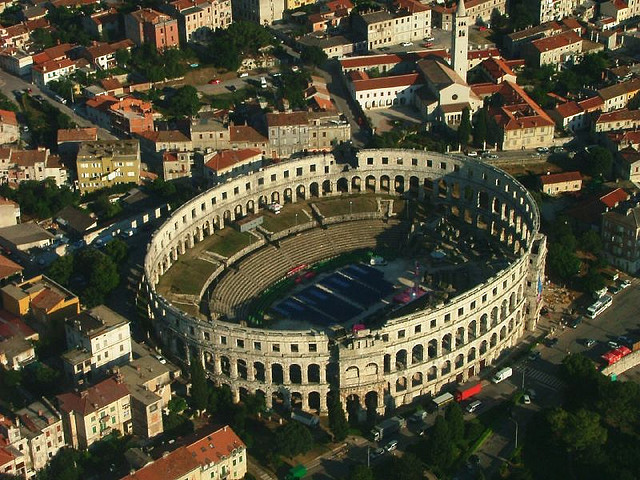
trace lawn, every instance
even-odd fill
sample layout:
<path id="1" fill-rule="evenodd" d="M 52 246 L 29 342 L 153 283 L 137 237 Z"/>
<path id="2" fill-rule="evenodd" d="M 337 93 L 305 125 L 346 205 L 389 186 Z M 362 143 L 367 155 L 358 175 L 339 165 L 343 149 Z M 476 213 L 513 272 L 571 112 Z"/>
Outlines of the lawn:
<path id="1" fill-rule="evenodd" d="M 233 92 L 229 91 L 229 92 L 216 95 L 209 95 L 207 98 L 213 108 L 232 108 L 236 105 L 255 95 L 255 88 L 248 87 L 250 88 L 245 88 L 239 89 Z"/>
<path id="2" fill-rule="evenodd" d="M 211 236 L 206 239 L 212 242 L 205 248 L 209 251 L 216 253 L 225 257 L 229 257 L 247 246 L 251 243 L 253 236 L 248 233 L 241 233 L 231 227 L 227 227 L 222 230 L 217 231 Z"/>
<path id="3" fill-rule="evenodd" d="M 165 274 L 161 278 L 157 289 L 162 293 L 168 293 L 194 295 L 198 295 L 206 281 L 215 270 L 217 266 L 207 261 L 187 256 L 180 257 Z"/>
<path id="4" fill-rule="evenodd" d="M 373 212 L 377 212 L 377 197 L 373 196 L 365 196 L 359 195 L 349 196 L 345 196 L 323 199 L 314 202 L 323 216 L 328 217 L 350 214 Z"/>
<path id="5" fill-rule="evenodd" d="M 278 232 L 309 221 L 309 216 L 303 212 L 305 205 L 303 204 L 286 204 L 278 215 L 271 212 L 265 211 L 263 214 L 264 220 L 262 226 L 267 230 L 273 233 Z"/>

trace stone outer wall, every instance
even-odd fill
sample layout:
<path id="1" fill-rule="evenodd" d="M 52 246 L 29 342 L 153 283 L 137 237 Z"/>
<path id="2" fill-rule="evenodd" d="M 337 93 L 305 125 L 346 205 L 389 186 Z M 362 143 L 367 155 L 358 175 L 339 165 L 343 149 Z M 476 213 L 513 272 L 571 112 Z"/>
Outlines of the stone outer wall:
<path id="1" fill-rule="evenodd" d="M 539 286 L 543 284 L 547 239 L 539 233 L 539 211 L 531 195 L 511 175 L 483 162 L 425 151 L 403 150 L 364 150 L 358 153 L 358 169 L 336 163 L 330 154 L 287 161 L 235 179 L 204 192 L 176 210 L 151 238 L 145 259 L 143 284 L 148 300 L 148 313 L 154 322 L 157 335 L 172 354 L 188 364 L 193 357 L 201 360 L 214 382 L 229 385 L 237 402 L 244 392 L 262 392 L 269 407 L 274 399 L 325 413 L 330 382 L 338 388 L 345 406 L 359 404 L 378 411 L 408 403 L 420 396 L 437 394 L 448 383 L 464 381 L 490 366 L 502 351 L 515 345 L 526 330 L 536 329 L 541 304 Z M 273 202 L 286 203 L 304 198 L 365 192 L 415 196 L 445 206 L 448 216 L 455 216 L 476 228 L 484 230 L 513 250 L 516 260 L 486 282 L 438 306 L 387 321 L 381 328 L 336 340 L 319 330 L 283 331 L 252 328 L 240 324 L 196 319 L 176 308 L 155 290 L 159 279 L 180 254 L 233 219 Z"/>

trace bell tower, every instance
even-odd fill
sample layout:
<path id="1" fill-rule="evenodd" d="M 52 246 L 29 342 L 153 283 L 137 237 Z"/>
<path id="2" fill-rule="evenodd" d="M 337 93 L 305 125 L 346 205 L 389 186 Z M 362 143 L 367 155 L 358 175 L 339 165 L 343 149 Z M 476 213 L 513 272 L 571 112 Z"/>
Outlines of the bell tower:
<path id="1" fill-rule="evenodd" d="M 451 64 L 454 71 L 466 82 L 468 67 L 468 23 L 469 17 L 467 16 L 466 9 L 464 5 L 464 0 L 459 0 L 455 14 L 452 29 L 452 47 Z"/>

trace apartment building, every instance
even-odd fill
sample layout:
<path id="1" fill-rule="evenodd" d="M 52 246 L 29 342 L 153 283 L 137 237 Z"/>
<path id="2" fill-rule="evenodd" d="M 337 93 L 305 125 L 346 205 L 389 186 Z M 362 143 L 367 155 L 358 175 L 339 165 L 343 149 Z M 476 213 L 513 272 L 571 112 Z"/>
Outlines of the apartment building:
<path id="1" fill-rule="evenodd" d="M 122 183 L 139 183 L 140 175 L 140 146 L 138 140 L 116 140 L 114 141 L 106 141 L 86 142 L 82 143 L 79 149 L 76 163 L 77 167 L 78 183 L 81 192 L 84 193 Z"/>
<path id="2" fill-rule="evenodd" d="M 57 186 L 61 186 L 67 183 L 68 177 L 68 171 L 60 164 L 60 159 L 58 155 L 52 155 L 48 149 L 26 150 L 17 149 L 10 147 L 8 148 L 0 149 L 0 178 L 6 181 L 14 183 L 19 183 L 23 181 L 32 180 L 43 181 L 49 178 L 54 180 Z"/>
<path id="3" fill-rule="evenodd" d="M 230 135 L 227 116 L 226 112 L 201 112 L 199 115 L 191 119 L 190 128 L 190 135 L 192 146 L 195 150 L 210 148 L 216 150 L 221 150 L 230 148 Z"/>
<path id="4" fill-rule="evenodd" d="M 41 88 L 46 86 L 50 81 L 59 80 L 68 76 L 75 72 L 76 68 L 76 62 L 67 58 L 59 60 L 51 60 L 41 64 L 31 66 L 32 81 Z"/>
<path id="5" fill-rule="evenodd" d="M 22 317 L 28 314 L 43 325 L 48 325 L 50 321 L 63 319 L 69 316 L 76 315 L 80 312 L 80 304 L 77 296 L 44 275 L 39 275 L 24 281 L 7 285 L 1 288 L 3 308 L 14 315 Z"/>
<path id="6" fill-rule="evenodd" d="M 547 22 L 555 20 L 559 20 L 572 15 L 574 11 L 582 2 L 579 0 L 537 0 L 538 4 L 537 13 L 538 11 L 538 21 L 541 23 Z"/>
<path id="7" fill-rule="evenodd" d="M 168 4 L 167 9 L 178 21 L 179 34 L 182 42 L 190 42 L 204 37 L 210 31 L 218 29 L 225 29 L 232 23 L 232 13 L 231 0 L 176 0 Z"/>
<path id="8" fill-rule="evenodd" d="M 338 115 L 330 112 L 315 112 L 298 111 L 285 113 L 268 113 L 266 117 L 270 157 L 275 158 L 289 157 L 293 153 L 305 151 L 330 151 L 334 145 L 350 140 L 351 136 L 350 124 Z"/>
<path id="9" fill-rule="evenodd" d="M 248 149 L 230 150 L 225 150 L 209 153 L 204 155 L 202 161 L 204 169 L 203 175 L 208 181 L 211 186 L 221 183 L 231 178 L 244 174 L 256 171 L 262 167 L 263 163 L 263 155 L 262 150 L 253 148 Z"/>
<path id="10" fill-rule="evenodd" d="M 601 114 L 594 122 L 594 128 L 595 132 L 603 132 L 615 130 L 620 130 L 637 129 L 640 125 L 640 110 L 629 110 L 625 108 L 623 109 Z"/>
<path id="11" fill-rule="evenodd" d="M 84 449 L 114 432 L 117 431 L 124 435 L 132 433 L 133 429 L 130 393 L 120 377 L 114 377 L 105 380 L 84 390 L 65 393 L 57 396 L 58 407 L 62 415 L 65 437 L 70 446 L 77 449 Z"/>
<path id="12" fill-rule="evenodd" d="M 232 2 L 232 15 L 233 19 L 249 21 L 262 25 L 270 25 L 275 22 L 283 19 L 283 13 L 285 9 L 285 0 L 236 0 Z"/>
<path id="13" fill-rule="evenodd" d="M 247 454 L 246 447 L 242 441 L 229 426 L 225 426 L 203 436 L 195 442 L 172 451 L 150 464 L 122 478 L 121 480 L 144 480 L 151 479 L 176 480 L 204 480 L 215 479 L 238 480 L 245 477 L 247 470 Z"/>
<path id="14" fill-rule="evenodd" d="M 66 375 L 77 384 L 83 384 L 87 380 L 105 373 L 114 367 L 128 363 L 132 357 L 131 339 L 129 321 L 104 305 L 100 305 L 68 319 L 65 323 L 65 330 L 67 346 L 69 350 L 62 355 L 63 363 Z"/>
<path id="15" fill-rule="evenodd" d="M 0 415 L 0 473 L 9 473 L 24 478 L 31 478 L 49 462 L 58 452 L 62 447 L 66 446 L 61 415 L 49 401 L 43 398 L 13 413 L 11 417 Z M 3 469 L 2 460 L 13 459 L 9 463 L 9 469 Z"/>
<path id="16" fill-rule="evenodd" d="M 635 78 L 625 82 L 618 83 L 598 90 L 598 96 L 603 100 L 603 112 L 609 112 L 626 108 L 630 100 L 634 98 L 640 91 L 640 78 Z"/>
<path id="17" fill-rule="evenodd" d="M 0 110 L 0 144 L 4 144 L 16 142 L 20 137 L 19 127 L 15 112 L 4 110 Z"/>
<path id="18" fill-rule="evenodd" d="M 178 21 L 165 14 L 149 8 L 141 8 L 126 15 L 125 16 L 125 36 L 139 46 L 146 44 L 150 44 L 159 51 L 170 48 L 179 46 L 179 36 Z"/>
<path id="19" fill-rule="evenodd" d="M 21 213 L 20 212 L 20 205 L 4 197 L 0 197 L 0 228 L 8 226 L 15 225 L 19 223 Z"/>
<path id="20" fill-rule="evenodd" d="M 193 152 L 183 152 L 165 151 L 162 156 L 163 179 L 166 181 L 176 180 L 182 178 L 189 178 L 192 176 L 193 156 Z"/>
<path id="21" fill-rule="evenodd" d="M 96 42 L 91 46 L 84 49 L 82 53 L 83 57 L 90 61 L 97 69 L 106 70 L 116 67 L 116 52 L 120 50 L 129 51 L 133 48 L 134 44 L 130 39 L 126 39 L 119 42 L 112 43 L 110 44 L 105 42 L 101 43 Z"/>
<path id="22" fill-rule="evenodd" d="M 622 211 L 617 210 L 604 213 L 602 217 L 602 234 L 603 252 L 611 264 L 624 271 L 631 274 L 636 274 L 640 268 L 640 206 L 636 206 Z"/>
<path id="23" fill-rule="evenodd" d="M 578 56 L 582 53 L 583 45 L 583 39 L 571 29 L 560 34 L 532 41 L 524 50 L 525 58 L 534 65 L 539 67 L 545 65 L 554 65 L 559 66 L 570 58 Z"/>
<path id="24" fill-rule="evenodd" d="M 419 74 L 415 73 L 374 78 L 370 78 L 365 72 L 351 72 L 348 77 L 351 81 L 347 84 L 352 96 L 359 104 L 363 110 L 386 108 L 396 105 L 412 105 L 416 90 L 421 88 L 423 83 Z"/>
<path id="25" fill-rule="evenodd" d="M 551 196 L 555 196 L 563 193 L 580 191 L 582 187 L 582 177 L 579 171 L 575 171 L 571 172 L 566 172 L 542 175 L 539 178 L 543 193 Z"/>

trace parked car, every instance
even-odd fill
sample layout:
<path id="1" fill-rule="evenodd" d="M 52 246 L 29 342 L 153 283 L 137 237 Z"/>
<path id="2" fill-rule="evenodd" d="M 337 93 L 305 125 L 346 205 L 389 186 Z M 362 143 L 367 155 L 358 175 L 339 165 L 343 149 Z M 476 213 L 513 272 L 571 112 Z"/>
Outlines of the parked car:
<path id="1" fill-rule="evenodd" d="M 539 153 L 548 153 L 549 151 L 550 150 L 546 147 L 537 147 L 536 150 Z"/>
<path id="2" fill-rule="evenodd" d="M 215 85 L 222 83 L 220 82 L 222 81 L 218 78 L 214 78 L 214 79 L 209 80 L 208 84 Z"/>
<path id="3" fill-rule="evenodd" d="M 155 358 L 162 364 L 166 364 L 167 362 L 167 360 L 163 357 L 160 355 L 156 355 Z"/>
<path id="4" fill-rule="evenodd" d="M 429 42 L 433 42 L 435 41 L 435 37 L 431 36 L 429 37 L 424 38 L 424 41 Z"/>
<path id="5" fill-rule="evenodd" d="M 398 441 L 396 440 L 391 440 L 391 441 L 387 443 L 384 447 L 384 449 L 386 452 L 390 452 L 396 450 L 398 446 Z"/>
<path id="6" fill-rule="evenodd" d="M 609 347 L 615 349 L 620 347 L 620 344 L 617 342 L 612 340 L 607 343 Z"/>
<path id="7" fill-rule="evenodd" d="M 571 321 L 569 324 L 570 327 L 574 329 L 576 329 L 582 322 L 582 317 L 580 316 Z"/>
<path id="8" fill-rule="evenodd" d="M 532 361 L 534 361 L 541 357 L 541 352 L 538 350 L 534 350 L 528 355 L 528 359 Z"/>
<path id="9" fill-rule="evenodd" d="M 589 348 L 591 347 L 597 343 L 596 340 L 592 339 L 588 339 L 585 341 L 585 345 L 588 349 Z"/>
<path id="10" fill-rule="evenodd" d="M 624 289 L 630 286 L 631 284 L 630 280 L 626 279 L 620 283 L 620 287 Z"/>
<path id="11" fill-rule="evenodd" d="M 377 448 L 375 449 L 370 451 L 370 459 L 373 459 L 371 460 L 381 457 L 383 454 L 384 456 L 385 450 L 382 448 Z"/>
<path id="12" fill-rule="evenodd" d="M 619 285 L 613 285 L 609 287 L 609 292 L 614 295 L 618 294 L 623 288 Z"/>
<path id="13" fill-rule="evenodd" d="M 475 151 L 470 151 L 466 152 L 466 154 L 468 157 L 478 157 L 478 153 Z"/>
<path id="14" fill-rule="evenodd" d="M 524 394 L 522 398 L 523 403 L 526 405 L 531 404 L 531 399 L 529 395 L 528 394 Z"/>
<path id="15" fill-rule="evenodd" d="M 427 42 L 423 44 L 423 47 L 428 48 L 430 48 L 434 46 L 433 42 Z"/>
<path id="16" fill-rule="evenodd" d="M 413 45 L 413 42 L 403 42 L 400 44 L 404 47 L 408 47 Z"/>
<path id="17" fill-rule="evenodd" d="M 250 75 L 246 72 L 242 72 L 244 73 L 240 73 L 239 76 L 241 78 L 245 78 L 249 76 Z"/>
<path id="18" fill-rule="evenodd" d="M 526 393 L 530 398 L 532 401 L 535 400 L 535 399 L 537 395 L 535 390 L 533 389 L 528 389 L 527 388 Z"/>

